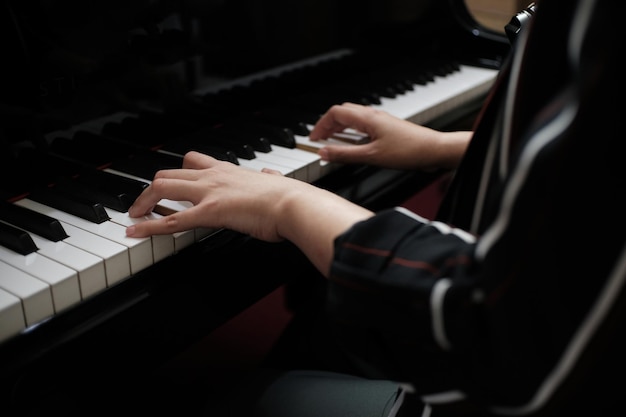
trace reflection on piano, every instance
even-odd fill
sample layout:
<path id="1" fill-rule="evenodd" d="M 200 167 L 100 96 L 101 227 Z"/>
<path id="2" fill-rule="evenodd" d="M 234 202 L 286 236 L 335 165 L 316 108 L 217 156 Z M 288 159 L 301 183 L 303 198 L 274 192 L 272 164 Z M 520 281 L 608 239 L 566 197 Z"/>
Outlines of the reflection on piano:
<path id="1" fill-rule="evenodd" d="M 375 210 L 398 204 L 435 177 L 429 175 L 359 166 L 324 164 L 315 152 L 323 143 L 308 141 L 308 132 L 319 116 L 332 104 L 351 101 L 374 106 L 406 119 L 438 128 L 454 128 L 473 118 L 490 87 L 508 47 L 506 38 L 482 29 L 473 22 L 461 0 L 422 2 L 409 20 L 381 21 L 380 14 L 350 0 L 314 5 L 329 15 L 318 22 L 324 33 L 315 42 L 288 17 L 303 15 L 280 4 L 266 6 L 263 15 L 251 10 L 234 10 L 229 2 L 208 2 L 201 7 L 192 2 L 103 2 L 55 1 L 38 4 L 4 0 L 2 14 L 9 46 L 11 73 L 4 81 L 1 108 L 2 182 L 0 188 L 0 384 L 7 409 L 27 413 L 34 397 L 51 396 L 61 380 L 76 390 L 79 381 L 97 384 L 113 373 L 140 373 L 186 347 L 284 282 L 292 270 L 311 271 L 310 265 L 288 244 L 265 244 L 226 230 L 197 230 L 143 239 L 126 239 L 123 229 L 132 222 L 125 211 L 159 169 L 179 166 L 184 152 L 194 149 L 254 170 L 267 167 L 328 189 Z M 185 202 L 163 201 L 151 216 L 160 216 L 189 207 Z M 359 25 L 340 24 L 359 9 Z M 359 145 L 343 138 L 329 139 L 350 146 Z"/>

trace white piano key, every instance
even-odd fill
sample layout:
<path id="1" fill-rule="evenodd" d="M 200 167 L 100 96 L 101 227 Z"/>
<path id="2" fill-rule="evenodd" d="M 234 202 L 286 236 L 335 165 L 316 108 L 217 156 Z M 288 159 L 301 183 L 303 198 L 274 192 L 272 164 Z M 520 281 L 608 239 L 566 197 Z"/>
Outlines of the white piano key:
<path id="1" fill-rule="evenodd" d="M 170 235 L 155 235 L 151 237 L 152 241 L 153 257 L 155 263 L 162 260 L 171 255 L 177 252 L 174 236 Z M 104 208 L 112 221 L 125 227 L 142 222 L 149 219 L 154 219 L 162 217 L 158 214 L 154 213 L 138 218 L 131 218 L 127 212 L 123 213 L 107 208 Z"/>
<path id="2" fill-rule="evenodd" d="M 307 136 L 303 136 L 295 135 L 297 147 L 303 151 L 312 153 L 316 155 L 321 148 L 330 144 L 346 146 L 359 146 L 354 144 L 330 138 L 328 139 L 313 141 Z M 341 164 L 320 160 L 319 165 L 319 175 L 318 179 L 329 174 L 336 169 L 341 166 Z"/>
<path id="3" fill-rule="evenodd" d="M 290 166 L 290 164 L 283 160 L 277 161 L 275 157 L 269 156 L 265 153 L 259 152 L 255 152 L 255 159 L 250 159 L 238 158 L 239 165 L 258 171 L 264 168 L 268 168 L 277 171 L 286 176 L 292 177 L 296 177 L 297 174 L 302 176 L 302 173 L 294 171 L 294 167 Z M 183 155 L 166 151 L 159 151 L 164 153 L 176 155 L 182 157 Z M 297 169 L 302 168 L 298 164 Z"/>
<path id="4" fill-rule="evenodd" d="M 166 199 L 162 199 L 159 203 L 160 206 L 170 209 L 172 211 L 183 211 L 187 209 L 188 208 L 192 207 L 192 203 L 188 201 L 178 201 Z"/>
<path id="5" fill-rule="evenodd" d="M 0 245 L 0 258 L 3 262 L 23 271 L 28 274 L 37 278 L 50 286 L 53 297 L 54 308 L 57 313 L 81 301 L 81 296 L 78 275 L 76 271 L 36 252 L 25 255 L 20 254 L 4 247 Z"/>
<path id="6" fill-rule="evenodd" d="M 155 263 L 169 256 L 177 253 L 181 250 L 206 237 L 210 236 L 216 230 L 207 228 L 198 228 L 191 232 L 177 232 L 172 234 L 151 236 L 153 243 L 153 257 Z M 127 212 L 123 213 L 108 209 L 104 209 L 109 213 L 111 220 L 125 227 L 151 219 L 155 219 L 162 218 L 164 214 L 154 213 L 137 218 L 131 218 Z M 183 210 L 189 207 L 191 203 L 182 205 L 178 202 L 170 200 L 166 200 L 162 202 L 164 206 L 158 207 L 157 210 L 163 211 L 164 207 L 168 212 Z"/>
<path id="7" fill-rule="evenodd" d="M 303 170 L 302 164 L 285 158 L 277 156 L 271 160 L 268 157 L 265 161 L 258 158 L 251 160 L 240 159 L 240 163 L 244 167 L 258 171 L 264 168 L 270 168 L 278 171 L 287 176 L 293 176 L 294 170 L 296 166 Z M 216 233 L 220 229 L 210 228 L 197 228 L 192 231 L 178 232 L 173 235 L 174 241 L 175 253 L 190 245 Z M 158 213 L 153 213 L 154 216 L 170 214 L 174 212 L 183 211 L 194 205 L 188 201 L 177 201 L 166 199 L 161 199 L 155 209 Z M 124 214 L 120 217 L 115 216 L 116 221 L 126 227 L 134 222 L 143 221 L 143 219 L 129 219 L 127 212 L 124 219 Z M 152 182 L 151 181 L 123 172 L 107 168 L 105 171 L 130 178 L 136 179 L 148 183 Z M 281 161 L 284 165 L 277 165 L 274 161 Z M 300 159 L 305 159 L 301 155 Z M 112 217 L 110 211 L 109 216 Z"/>
<path id="8" fill-rule="evenodd" d="M 275 145 L 271 145 L 272 150 L 269 152 L 255 152 L 255 158 L 251 160 L 241 158 L 237 159 L 240 165 L 257 171 L 265 168 L 269 168 L 277 171 L 286 176 L 292 177 L 304 181 L 311 182 L 315 179 L 319 178 L 319 156 L 301 150 L 296 148 L 288 148 Z M 184 156 L 179 154 L 174 155 Z"/>
<path id="9" fill-rule="evenodd" d="M 262 163 L 268 163 L 277 166 L 283 167 L 289 172 L 289 176 L 304 181 L 308 181 L 308 171 L 307 166 L 300 161 L 295 160 L 282 155 L 277 154 L 273 152 L 265 153 L 257 152 L 257 156 L 256 160 Z M 273 146 L 273 148 L 279 148 L 279 146 Z"/>
<path id="10" fill-rule="evenodd" d="M 20 333 L 26 326 L 24 313 L 21 301 L 18 297 L 0 288 L 0 342 L 8 339 Z"/>
<path id="11" fill-rule="evenodd" d="M 130 276 L 131 274 L 130 263 L 128 253 L 128 248 L 112 241 L 79 228 L 73 225 L 60 221 L 69 236 L 63 241 L 69 244 L 101 258 L 104 262 L 107 286 L 108 287 Z"/>
<path id="12" fill-rule="evenodd" d="M 16 203 L 48 215 L 58 220 L 75 226 L 79 228 L 122 245 L 126 247 L 128 251 L 128 258 L 130 262 L 130 273 L 134 274 L 144 269 L 153 264 L 152 251 L 152 242 L 150 238 L 130 238 L 125 235 L 125 227 L 110 221 L 107 221 L 100 224 L 96 224 L 54 208 L 47 206 L 26 198 L 16 201 Z"/>
<path id="13" fill-rule="evenodd" d="M 71 245 L 64 241 L 53 242 L 46 239 L 33 233 L 29 233 L 38 248 L 38 253 L 51 259 L 76 271 L 78 275 L 79 285 L 82 300 L 101 291 L 107 287 L 106 272 L 103 259 L 84 250 Z"/>
<path id="14" fill-rule="evenodd" d="M 463 104 L 481 96 L 488 92 L 498 74 L 498 70 L 461 65 L 459 70 L 444 77 L 435 76 L 435 81 L 422 85 L 415 85 L 414 90 L 410 90 L 393 98 L 381 97 L 381 104 L 375 104 L 371 106 L 385 111 L 397 117 L 421 124 L 425 124 Z M 313 141 L 307 136 L 295 135 L 297 147 L 305 151 L 315 153 L 323 147 L 328 145 L 359 146 L 359 145 L 341 140 L 330 138 L 325 140 Z M 339 164 L 329 163 L 320 160 L 320 177 L 327 175 L 339 166 Z M 314 127 L 309 125 L 310 130 Z"/>
<path id="15" fill-rule="evenodd" d="M 281 173 L 283 175 L 290 177 L 294 177 L 293 170 L 285 166 L 277 165 L 274 163 L 269 161 L 265 161 L 257 158 L 251 160 L 239 159 L 240 166 L 256 171 L 260 171 L 265 168 L 271 169 Z"/>
<path id="16" fill-rule="evenodd" d="M 376 104 L 371 106 L 388 112 L 398 117 L 420 124 L 425 124 L 468 101 L 487 93 L 495 80 L 498 70 L 462 65 L 459 70 L 451 73 L 444 77 L 434 76 L 435 80 L 424 85 L 415 85 L 414 90 L 398 95 L 394 98 L 381 98 L 381 104 Z"/>
<path id="17" fill-rule="evenodd" d="M 177 232 L 172 235 L 174 241 L 175 253 L 206 237 L 215 232 L 213 229 L 200 228 L 190 231 Z M 162 209 L 160 215 L 165 215 L 173 212 L 182 211 L 192 206 L 192 203 L 188 201 L 175 201 L 167 199 L 162 199 L 159 203 L 157 209 Z M 111 169 L 104 169 L 108 172 L 145 182 L 149 184 L 151 181 L 123 172 Z"/>
<path id="18" fill-rule="evenodd" d="M 123 279 L 128 278 L 131 274 L 130 261 L 127 247 L 106 238 L 80 228 L 74 225 L 57 218 L 69 236 L 63 241 L 71 245 L 84 250 L 103 259 L 106 272 L 107 282 L 108 287 Z M 45 214 L 50 213 L 50 208 L 31 200 L 23 199 L 15 202 L 15 203 Z"/>
<path id="19" fill-rule="evenodd" d="M 285 157 L 298 161 L 307 168 L 307 182 L 313 182 L 321 177 L 321 159 L 317 153 L 303 150 L 299 148 L 285 148 L 280 146 L 272 145 L 272 154 L 273 154 Z"/>
<path id="20" fill-rule="evenodd" d="M 38 279 L 4 262 L 0 261 L 0 288 L 20 298 L 24 312 L 24 316 L 27 326 L 33 325 L 46 318 L 54 315 L 54 306 L 50 286 Z"/>
<path id="21" fill-rule="evenodd" d="M 161 217 L 164 213 L 189 209 L 192 203 L 163 200 L 159 203 L 159 212 L 139 219 L 130 218 L 127 213 L 120 213 L 107 209 L 111 218 L 107 225 L 100 227 L 78 218 L 59 211 L 29 200 L 25 199 L 18 203 L 59 219 L 70 237 L 53 245 L 44 245 L 41 240 L 35 240 L 39 248 L 38 255 L 76 272 L 80 290 L 83 298 L 101 291 L 104 285 L 111 286 L 148 266 L 172 255 L 217 231 L 213 229 L 202 229 L 143 239 L 126 238 L 124 229 L 129 225 L 151 218 Z M 446 112 L 486 93 L 495 79 L 498 71 L 461 65 L 460 70 L 422 86 L 416 85 L 414 91 L 408 91 L 393 99 L 383 98 L 382 104 L 374 106 L 401 118 L 422 124 L 426 124 Z M 0 339 L 55 314 L 52 288 L 49 284 L 5 262 L 0 259 Z M 297 149 L 291 149 L 273 145 L 270 153 L 256 153 L 256 160 L 240 160 L 242 166 L 256 170 L 264 168 L 274 169 L 285 175 L 313 183 L 342 165 L 321 161 L 316 152 L 328 143 L 350 146 L 359 146 L 338 140 L 312 142 L 308 137 L 296 135 Z M 120 121 L 129 116 L 137 116 L 130 113 L 119 113 L 111 116 L 105 116 L 88 128 L 95 133 L 100 133 L 105 123 L 114 120 Z M 106 171 L 149 182 L 143 179 L 110 170 Z M 76 253 L 75 259 L 66 256 L 72 252 Z M 102 267 L 106 275 L 103 283 Z M 84 251 L 80 257 L 77 251 Z"/>
<path id="22" fill-rule="evenodd" d="M 353 146 L 359 146 L 352 143 L 348 142 L 331 138 L 323 139 L 315 141 L 311 140 L 308 136 L 296 136 L 296 142 L 300 149 L 306 150 L 310 152 L 316 152 L 320 149 L 330 144 L 334 145 Z"/>
<path id="23" fill-rule="evenodd" d="M 358 131 L 352 128 L 346 128 L 341 132 L 337 132 L 333 134 L 333 138 L 340 141 L 347 142 L 353 144 L 361 144 L 366 143 L 370 141 L 370 137 L 366 134 Z"/>
<path id="24" fill-rule="evenodd" d="M 434 82 L 430 82 L 425 85 L 416 85 L 414 90 L 398 95 L 395 99 L 383 98 L 382 105 L 373 105 L 399 117 L 419 123 L 425 123 L 455 106 L 487 92 L 497 74 L 496 70 L 461 65 L 459 70 L 442 77 L 437 76 Z M 350 146 L 356 145 L 340 140 L 330 139 L 326 141 L 312 141 L 307 137 L 296 135 L 297 149 L 289 149 L 274 145 L 268 154 L 257 152 L 257 158 L 253 160 L 240 160 L 240 165 L 247 168 L 257 170 L 268 168 L 276 170 L 287 176 L 294 177 L 308 182 L 312 182 L 330 173 L 341 165 L 320 160 L 317 151 L 327 144 L 336 144 Z M 193 239 L 186 233 L 174 234 L 174 253 L 215 232 L 209 229 L 192 230 Z M 159 244 L 153 236 L 153 260 L 156 262 L 169 254 L 171 250 L 171 246 L 166 237 L 159 237 L 164 240 Z M 163 200 L 158 204 L 162 214 L 184 210 L 190 207 L 192 203 Z M 139 220 L 120 217 L 115 221 L 127 227 L 129 221 Z M 111 116 L 118 121 L 132 115 L 127 112 Z M 112 170 L 106 170 L 147 182 L 146 180 Z M 95 128 L 96 133 L 100 130 Z"/>

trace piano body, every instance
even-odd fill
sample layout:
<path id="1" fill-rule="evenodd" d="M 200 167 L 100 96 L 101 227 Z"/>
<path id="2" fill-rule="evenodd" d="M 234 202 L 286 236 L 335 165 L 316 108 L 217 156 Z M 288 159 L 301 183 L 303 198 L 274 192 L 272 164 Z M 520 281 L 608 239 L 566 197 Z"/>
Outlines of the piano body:
<path id="1" fill-rule="evenodd" d="M 267 244 L 227 230 L 200 230 L 139 240 L 125 239 L 123 229 L 130 220 L 124 211 L 158 169 L 177 166 L 185 150 L 196 149 L 256 170 L 266 166 L 331 190 L 375 210 L 399 204 L 436 177 L 430 175 L 360 166 L 337 166 L 320 163 L 306 130 L 329 105 L 349 100 L 375 106 L 407 119 L 444 129 L 469 128 L 509 48 L 506 37 L 475 24 L 462 0 L 434 1 L 248 1 L 244 7 L 231 1 L 24 2 L 1 0 L 7 74 L 2 81 L 1 120 L 2 172 L 0 218 L 0 389 L 4 415 L 25 415 L 42 407 L 52 411 L 57 390 L 83 395 L 100 391 L 104 397 L 111 397 L 135 376 L 146 372 L 194 343 L 290 279 L 317 273 L 289 243 Z M 185 203 L 163 202 L 155 217 L 186 208 Z"/>

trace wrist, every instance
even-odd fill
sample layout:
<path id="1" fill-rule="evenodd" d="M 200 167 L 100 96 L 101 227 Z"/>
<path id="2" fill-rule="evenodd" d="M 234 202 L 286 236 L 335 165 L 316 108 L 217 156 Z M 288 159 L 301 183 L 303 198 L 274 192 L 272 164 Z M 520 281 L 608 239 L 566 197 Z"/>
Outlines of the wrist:
<path id="1" fill-rule="evenodd" d="M 301 183 L 296 186 L 292 186 L 288 192 L 284 193 L 276 206 L 277 232 L 281 237 L 294 243 L 313 263 L 322 273 L 327 274 L 333 255 L 333 247 L 335 238 L 348 229 L 355 223 L 372 216 L 372 212 L 338 196 L 331 192 L 307 183 Z"/>
<path id="2" fill-rule="evenodd" d="M 472 132 L 466 131 L 456 131 L 452 132 L 442 132 L 439 141 L 439 153 L 440 169 L 452 170 L 457 168 L 460 163 L 472 137 Z"/>

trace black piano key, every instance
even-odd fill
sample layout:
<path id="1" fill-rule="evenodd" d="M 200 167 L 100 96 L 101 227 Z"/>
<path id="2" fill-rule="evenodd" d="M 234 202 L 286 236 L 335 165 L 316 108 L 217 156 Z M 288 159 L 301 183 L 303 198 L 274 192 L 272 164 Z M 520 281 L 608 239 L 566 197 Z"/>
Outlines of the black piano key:
<path id="1" fill-rule="evenodd" d="M 10 181 L 4 181 L 1 185 L 5 194 L 9 194 L 11 199 L 26 195 L 33 189 L 46 186 L 58 176 L 66 176 L 75 174 L 78 167 L 72 166 L 65 161 L 59 159 L 34 148 L 26 148 L 21 150 L 12 161 L 10 165 L 10 170 L 6 171 L 6 178 L 10 178 Z M 33 168 L 46 175 L 34 175 Z"/>
<path id="2" fill-rule="evenodd" d="M 447 61 L 437 62 L 433 69 L 434 74 L 439 76 L 444 77 L 456 71 L 460 68 L 455 62 Z"/>
<path id="3" fill-rule="evenodd" d="M 345 83 L 338 84 L 333 87 L 336 91 L 343 94 L 347 97 L 362 97 L 361 101 L 366 102 L 370 104 L 382 104 L 381 96 L 378 92 L 371 89 L 358 83 L 343 82 Z"/>
<path id="4" fill-rule="evenodd" d="M 106 124 L 103 128 L 103 133 L 109 135 L 116 137 L 130 143 L 153 149 L 159 148 L 165 143 L 169 142 L 176 139 L 181 135 L 182 131 L 176 131 L 176 126 L 170 123 L 168 118 L 164 117 L 160 119 L 147 116 L 142 117 L 138 116 L 128 116 L 118 122 L 111 122 Z"/>
<path id="5" fill-rule="evenodd" d="M 189 151 L 196 151 L 213 157 L 217 159 L 227 161 L 239 165 L 238 157 L 233 151 L 227 148 L 212 145 L 195 143 L 196 142 L 184 141 L 179 140 L 163 146 L 162 150 L 182 155 Z"/>
<path id="6" fill-rule="evenodd" d="M 274 112 L 270 110 L 266 111 L 261 110 L 249 116 L 253 122 L 256 121 L 261 123 L 265 123 L 289 129 L 295 134 L 302 136 L 308 136 L 310 133 L 309 129 L 304 122 L 295 118 L 290 114 L 283 112 Z"/>
<path id="7" fill-rule="evenodd" d="M 395 77 L 397 78 L 397 82 L 401 84 L 406 92 L 407 91 L 411 91 L 415 90 L 415 86 L 413 82 L 410 79 L 401 77 Z"/>
<path id="8" fill-rule="evenodd" d="M 406 69 L 402 66 L 399 65 L 395 66 L 388 67 L 383 70 L 379 71 L 378 75 L 382 79 L 386 80 L 386 83 L 393 86 L 400 92 L 404 93 L 415 89 L 413 80 L 411 79 L 412 77 L 405 73 Z"/>
<path id="9" fill-rule="evenodd" d="M 347 97 L 352 97 L 344 93 L 338 92 L 327 93 L 315 92 L 292 97 L 288 98 L 285 102 L 288 106 L 304 111 L 323 114 L 332 106 L 338 104 L 349 101 L 359 104 L 368 105 L 373 104 L 362 98 L 353 101 Z"/>
<path id="10" fill-rule="evenodd" d="M 195 146 L 202 147 L 207 145 L 221 148 L 225 150 L 229 150 L 233 152 L 238 158 L 250 160 L 255 159 L 256 155 L 253 148 L 249 144 L 245 143 L 237 143 L 233 142 L 221 137 L 214 136 L 212 137 L 205 137 L 204 140 L 207 143 L 202 143 L 202 141 L 194 141 L 193 143 Z"/>
<path id="11" fill-rule="evenodd" d="M 196 129 L 196 125 L 183 120 L 172 117 L 172 115 L 166 112 L 162 112 L 143 110 L 139 113 L 138 117 L 145 124 L 151 125 L 155 129 L 162 131 L 168 137 L 174 138 L 181 137 L 191 132 Z"/>
<path id="12" fill-rule="evenodd" d="M 135 132 L 127 126 L 123 126 L 120 122 L 114 121 L 116 122 L 108 122 L 102 127 L 102 131 L 103 135 L 123 140 L 124 142 L 133 143 L 138 143 L 134 141 L 136 138 L 141 136 L 140 132 Z"/>
<path id="13" fill-rule="evenodd" d="M 173 155 L 156 151 L 147 151 L 138 154 L 131 158 L 119 161 L 111 165 L 111 169 L 117 170 L 149 181 L 152 181 L 157 171 L 165 169 L 177 169 L 182 167 L 182 156 Z"/>
<path id="14" fill-rule="evenodd" d="M 237 119 L 224 124 L 235 133 L 239 132 L 243 134 L 254 134 L 267 139 L 271 144 L 288 148 L 295 148 L 296 144 L 295 137 L 293 133 L 290 129 L 263 123 L 259 123 L 243 119 Z"/>
<path id="15" fill-rule="evenodd" d="M 375 94 L 380 97 L 393 98 L 400 94 L 404 93 L 405 89 L 397 83 L 389 83 L 389 81 L 381 78 L 376 74 L 372 75 L 362 75 L 354 79 L 349 81 L 349 85 L 356 85 L 365 90 Z"/>
<path id="16" fill-rule="evenodd" d="M 76 132 L 71 139 L 62 137 L 56 138 L 51 141 L 50 148 L 51 152 L 81 163 L 87 165 L 97 168 L 102 168 L 121 158 L 126 158 L 133 155 L 138 152 L 140 148 L 91 132 L 82 130 Z"/>
<path id="17" fill-rule="evenodd" d="M 251 100 L 255 100 L 251 90 L 246 91 L 239 86 L 234 86 L 215 92 L 207 93 L 202 96 L 202 104 L 212 112 L 220 110 L 229 112 L 231 114 L 241 111 L 246 108 L 253 108 L 257 104 Z"/>
<path id="18" fill-rule="evenodd" d="M 33 200 L 92 222 L 98 224 L 102 223 L 110 219 L 102 204 L 88 201 L 77 196 L 69 195 L 60 190 L 54 190 L 55 187 L 47 187 L 33 191 L 28 197 Z"/>
<path id="19" fill-rule="evenodd" d="M 77 161 L 82 161 L 87 164 L 95 166 L 102 166 L 111 162 L 110 160 L 100 152 L 94 152 L 94 148 L 98 148 L 90 145 L 85 146 L 85 144 L 65 137 L 53 138 L 50 145 L 50 149 L 54 154 L 68 158 Z"/>
<path id="20" fill-rule="evenodd" d="M 414 70 L 403 68 L 397 71 L 396 77 L 403 83 L 407 85 L 407 89 L 414 90 L 416 86 L 423 86 L 429 83 L 434 81 L 434 75 L 430 72 L 421 70 Z"/>
<path id="21" fill-rule="evenodd" d="M 61 223 L 56 219 L 21 206 L 4 201 L 0 201 L 0 219 L 8 223 L 29 231 L 52 241 L 60 241 L 68 237 L 68 236 Z"/>
<path id="22" fill-rule="evenodd" d="M 119 212 L 126 212 L 134 201 L 135 196 L 130 196 L 125 193 L 99 187 L 95 187 L 88 183 L 72 179 L 64 178 L 59 178 L 55 184 L 54 190 L 75 198 L 94 204 L 98 203 L 104 206 Z"/>
<path id="23" fill-rule="evenodd" d="M 131 178 L 122 176 L 105 171 L 93 170 L 86 174 L 80 176 L 76 178 L 76 181 L 83 183 L 91 187 L 99 188 L 113 195 L 124 194 L 133 200 L 138 197 L 149 184 L 146 182 Z"/>
<path id="24" fill-rule="evenodd" d="M 280 94 L 279 88 L 280 84 L 275 77 L 269 76 L 252 82 L 246 86 L 237 85 L 226 88 L 213 93 L 205 94 L 202 99 L 203 103 L 207 104 L 216 109 L 227 109 L 231 115 L 237 113 L 250 111 L 266 104 Z"/>
<path id="25" fill-rule="evenodd" d="M 433 71 L 431 64 L 427 64 L 419 63 L 421 64 L 406 65 L 404 75 L 410 78 L 415 84 L 422 85 L 435 81 L 435 71 Z"/>
<path id="26" fill-rule="evenodd" d="M 212 128 L 204 128 L 206 129 L 201 129 L 185 137 L 185 143 L 189 146 L 196 147 L 200 149 L 205 146 L 214 147 L 233 152 L 238 158 L 251 160 L 256 158 L 255 150 L 248 142 L 234 140 L 219 134 L 217 130 Z"/>
<path id="27" fill-rule="evenodd" d="M 230 142 L 246 144 L 252 147 L 255 152 L 267 153 L 272 151 L 271 143 L 268 139 L 252 131 L 243 132 L 239 129 L 232 129 L 228 126 L 221 126 L 215 128 L 207 129 L 205 134 L 212 135 L 217 135 L 226 139 Z"/>
<path id="28" fill-rule="evenodd" d="M 104 152 L 112 158 L 109 159 L 114 159 L 121 156 L 132 155 L 145 149 L 146 147 L 130 143 L 107 136 L 103 134 L 99 134 L 84 130 L 78 130 L 73 136 L 73 140 L 75 141 L 84 143 L 86 147 L 91 146 L 92 152 L 97 149 L 97 152 Z"/>
<path id="29" fill-rule="evenodd" d="M 168 120 L 172 120 L 192 127 L 196 129 L 203 127 L 214 125 L 221 122 L 226 118 L 232 115 L 232 110 L 194 100 L 187 100 L 182 103 L 177 103 L 177 105 L 166 110 L 164 115 Z"/>
<path id="30" fill-rule="evenodd" d="M 267 108 L 263 108 L 261 112 L 270 116 L 283 117 L 288 117 L 290 120 L 294 120 L 300 122 L 311 125 L 315 125 L 322 115 L 323 113 L 308 112 L 303 110 L 296 109 L 289 106 L 277 105 Z"/>
<path id="31" fill-rule="evenodd" d="M 6 223 L 0 222 L 0 245 L 1 245 L 18 253 L 23 255 L 27 255 L 38 250 L 38 249 L 32 238 L 26 231 L 10 225 Z"/>

